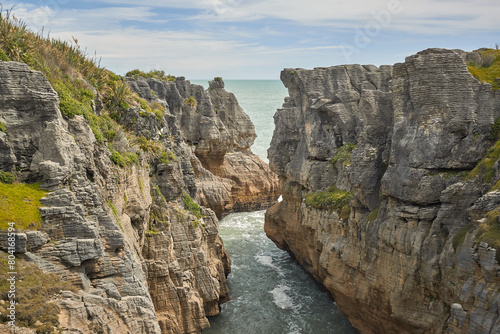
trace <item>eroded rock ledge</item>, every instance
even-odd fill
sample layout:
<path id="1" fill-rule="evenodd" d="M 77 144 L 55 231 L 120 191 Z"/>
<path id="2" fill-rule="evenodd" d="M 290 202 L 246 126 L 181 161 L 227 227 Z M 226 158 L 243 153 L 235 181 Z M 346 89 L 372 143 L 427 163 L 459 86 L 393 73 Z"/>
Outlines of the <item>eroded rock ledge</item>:
<path id="1" fill-rule="evenodd" d="M 404 63 L 382 67 L 353 65 L 311 69 L 286 69 L 280 76 L 290 95 L 275 116 L 276 127 L 269 152 L 270 166 L 279 176 L 283 191 L 283 201 L 270 208 L 266 214 L 265 232 L 279 247 L 290 251 L 305 268 L 334 295 L 339 308 L 362 333 L 496 333 L 500 331 L 500 283 L 497 250 L 482 240 L 481 233 L 492 222 L 492 228 L 498 228 L 498 193 L 493 186 L 500 178 L 490 132 L 491 126 L 500 115 L 500 94 L 471 76 L 464 61 L 467 54 L 459 50 L 429 49 L 407 58 Z M 349 206 L 336 207 L 334 199 L 328 204 L 310 194 L 316 191 L 331 195 L 335 192 L 352 195 Z M 487 153 L 492 161 L 475 166 Z"/>
<path id="2" fill-rule="evenodd" d="M 219 304 L 229 299 L 226 277 L 230 271 L 230 259 L 218 234 L 218 216 L 236 210 L 261 208 L 277 197 L 276 176 L 250 150 L 255 134 L 252 124 L 233 96 L 218 86 L 208 92 L 181 78 L 174 82 L 132 80 L 128 83 L 144 98 L 162 104 L 165 110 L 161 117 L 136 107 L 125 108 L 119 118 L 120 127 L 112 146 L 128 154 L 136 153 L 137 162 L 121 166 L 110 159 L 112 152 L 106 143 L 98 142 L 87 120 L 82 115 L 67 119 L 60 113 L 58 96 L 41 72 L 33 72 L 24 64 L 0 61 L 0 121 L 4 127 L 0 134 L 0 169 L 15 174 L 19 182 L 40 182 L 42 188 L 51 191 L 41 201 L 42 226 L 39 230 L 18 234 L 17 257 L 21 260 L 31 261 L 47 273 L 56 273 L 75 287 L 75 291 L 63 291 L 51 301 L 59 306 L 59 327 L 65 333 L 196 333 L 209 326 L 207 317 L 219 313 Z M 165 159 L 151 159 L 134 143 L 139 137 L 148 146 L 165 153 Z M 202 206 L 197 210 L 186 209 L 185 201 L 198 198 Z M 93 105 L 95 115 L 103 111 L 98 95 Z M 191 96 L 197 97 L 197 109 L 184 101 Z M 6 231 L 0 231 L 1 249 L 5 249 Z"/>

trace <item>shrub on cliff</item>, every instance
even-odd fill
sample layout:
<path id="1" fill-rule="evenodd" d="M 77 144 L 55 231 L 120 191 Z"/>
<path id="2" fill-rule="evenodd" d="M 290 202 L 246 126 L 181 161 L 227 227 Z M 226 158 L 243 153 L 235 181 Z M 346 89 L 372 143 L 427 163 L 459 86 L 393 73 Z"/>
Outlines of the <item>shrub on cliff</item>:
<path id="1" fill-rule="evenodd" d="M 346 219 L 349 217 L 350 211 L 349 203 L 352 197 L 353 193 L 341 190 L 334 186 L 331 186 L 328 190 L 324 191 L 318 191 L 310 193 L 306 195 L 304 200 L 306 205 L 318 209 L 332 209 L 338 212 L 342 219 Z"/>
<path id="2" fill-rule="evenodd" d="M 126 77 L 132 77 L 137 79 L 137 78 L 141 77 L 146 79 L 148 78 L 152 78 L 157 79 L 163 81 L 175 81 L 176 77 L 169 74 L 168 75 L 162 70 L 152 70 L 148 72 L 144 72 L 138 69 L 133 69 L 135 70 L 130 71 L 125 74 Z"/>

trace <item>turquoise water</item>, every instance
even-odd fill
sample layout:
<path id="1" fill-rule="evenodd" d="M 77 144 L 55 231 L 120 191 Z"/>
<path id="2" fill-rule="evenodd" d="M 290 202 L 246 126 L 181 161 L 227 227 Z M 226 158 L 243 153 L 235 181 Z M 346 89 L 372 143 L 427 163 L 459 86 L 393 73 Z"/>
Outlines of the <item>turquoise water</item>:
<path id="1" fill-rule="evenodd" d="M 231 214 L 220 221 L 220 234 L 232 261 L 232 271 L 228 278 L 231 300 L 221 306 L 221 314 L 210 318 L 211 328 L 203 330 L 203 334 L 347 334 L 358 333 L 337 309 L 335 303 L 327 293 L 322 291 L 315 281 L 285 252 L 279 249 L 266 236 L 263 228 L 264 222 L 264 210 L 255 212 Z M 235 94 L 240 104 L 255 124 L 257 138 L 251 150 L 267 162 L 267 152 L 274 128 L 273 115 L 281 106 L 288 93 L 280 81 L 249 81 L 227 80 L 225 89 Z M 191 81 L 192 83 L 201 84 L 207 87 L 206 81 Z"/>

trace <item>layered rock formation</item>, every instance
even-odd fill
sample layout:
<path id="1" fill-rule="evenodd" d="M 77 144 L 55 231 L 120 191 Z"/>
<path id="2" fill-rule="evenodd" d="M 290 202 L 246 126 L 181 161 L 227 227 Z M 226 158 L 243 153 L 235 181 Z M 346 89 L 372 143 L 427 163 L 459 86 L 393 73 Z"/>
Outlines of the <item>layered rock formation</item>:
<path id="1" fill-rule="evenodd" d="M 254 126 L 249 117 L 239 105 L 234 94 L 227 92 L 221 79 L 210 81 L 208 90 L 204 90 L 202 86 L 192 84 L 181 77 L 174 81 L 159 81 L 155 79 L 127 79 L 132 89 L 149 102 L 166 106 L 172 115 L 171 126 L 176 128 L 182 138 L 191 148 L 194 153 L 191 163 L 193 166 L 200 204 L 212 208 L 219 218 L 232 212 L 257 210 L 269 207 L 279 197 L 279 190 L 277 177 L 262 160 L 249 150 L 256 137 Z"/>
<path id="2" fill-rule="evenodd" d="M 500 115 L 500 94 L 488 84 L 478 82 L 468 71 L 464 59 L 469 55 L 459 50 L 429 49 L 407 58 L 404 63 L 382 67 L 353 65 L 326 68 L 284 70 L 281 77 L 290 95 L 275 116 L 276 127 L 269 152 L 271 169 L 278 172 L 283 191 L 283 201 L 270 208 L 266 214 L 265 232 L 279 247 L 287 250 L 333 294 L 339 308 L 362 333 L 497 333 L 500 329 L 500 283 L 496 244 L 490 233 L 499 229 L 498 216 L 499 195 L 495 184 L 500 178 L 497 146 L 492 147 L 491 126 Z"/>
<path id="3" fill-rule="evenodd" d="M 155 100 L 166 108 L 160 116 L 136 107 L 128 107 L 117 118 L 121 125 L 112 143 L 99 143 L 88 121 L 82 115 L 67 119 L 60 113 L 58 96 L 42 73 L 32 71 L 24 64 L 0 61 L 0 121 L 5 128 L 0 134 L 0 169 L 14 173 L 19 182 L 38 182 L 49 192 L 41 202 L 42 226 L 38 231 L 18 232 L 16 249 L 18 258 L 33 262 L 45 272 L 57 274 L 73 284 L 78 292 L 64 291 L 52 301 L 60 307 L 59 326 L 65 333 L 199 333 L 210 324 L 206 317 L 219 313 L 219 304 L 229 299 L 226 277 L 230 271 L 230 261 L 218 233 L 218 219 L 211 209 L 198 206 L 191 198 L 197 199 L 220 214 L 245 208 L 259 207 L 258 201 L 268 202 L 275 197 L 276 177 L 249 150 L 255 136 L 251 122 L 238 105 L 234 96 L 219 88 L 206 92 L 181 78 L 175 82 L 131 80 L 129 84 L 144 96 L 156 94 Z M 115 151 L 138 158 L 137 162 L 120 165 L 120 160 L 112 160 Z M 198 96 L 198 109 L 185 103 L 185 94 Z M 93 110 L 97 116 L 102 112 L 102 102 L 96 97 Z M 213 102 L 216 98 L 220 106 L 218 116 Z M 243 172 L 240 165 L 247 163 L 251 166 Z M 240 163 L 229 167 L 235 158 Z M 2 241 L 0 248 L 6 250 L 6 243 Z M 4 239 L 7 231 L 2 231 L 0 237 Z"/>

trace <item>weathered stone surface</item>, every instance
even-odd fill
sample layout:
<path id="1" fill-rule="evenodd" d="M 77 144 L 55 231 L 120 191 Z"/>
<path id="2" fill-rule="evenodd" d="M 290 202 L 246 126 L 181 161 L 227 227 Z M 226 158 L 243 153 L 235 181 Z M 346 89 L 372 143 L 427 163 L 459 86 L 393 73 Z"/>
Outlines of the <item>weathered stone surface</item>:
<path id="1" fill-rule="evenodd" d="M 174 156 L 168 163 L 160 163 L 157 157 L 145 157 L 120 130 L 113 143 L 115 149 L 135 152 L 141 157 L 138 163 L 122 168 L 111 162 L 108 146 L 99 144 L 84 117 L 63 118 L 59 110 L 57 95 L 43 75 L 19 63 L 0 62 L 0 121 L 6 125 L 6 133 L 0 132 L 0 168 L 5 171 L 15 171 L 20 180 L 26 182 L 42 182 L 42 187 L 51 191 L 41 201 L 42 229 L 18 233 L 18 252 L 46 272 L 55 272 L 81 290 L 77 293 L 63 292 L 57 302 L 60 308 L 59 321 L 63 333 L 196 333 L 209 326 L 207 317 L 219 313 L 219 304 L 230 299 L 225 279 L 230 271 L 230 261 L 218 233 L 218 219 L 212 210 L 201 207 L 202 217 L 184 209 L 183 200 L 189 196 L 214 209 L 220 215 L 236 210 L 249 210 L 269 205 L 277 196 L 277 177 L 249 149 L 255 137 L 253 126 L 233 95 L 223 90 L 223 82 L 215 85 L 211 93 L 180 78 L 174 82 L 162 82 L 153 79 L 128 81 L 132 88 L 148 101 L 158 103 L 166 108 L 163 119 L 133 106 L 120 116 L 120 124 L 138 136 L 143 136 Z M 97 114 L 104 112 L 101 100 L 97 97 L 93 107 Z M 0 247 L 5 250 L 6 233 L 0 233 Z M 197 107 L 187 104 L 186 99 L 191 96 L 197 99 Z M 220 105 L 217 112 L 213 102 L 215 97 Z M 225 201 L 223 206 L 217 206 L 221 196 Z"/>
<path id="2" fill-rule="evenodd" d="M 487 84 L 480 83 L 470 75 L 464 63 L 465 52 L 454 50 L 429 49 L 407 58 L 404 63 L 381 67 L 352 65 L 310 70 L 288 69 L 281 74 L 290 96 L 275 116 L 276 126 L 269 154 L 271 168 L 278 173 L 283 186 L 283 201 L 270 208 L 266 214 L 265 232 L 278 246 L 291 252 L 304 267 L 333 294 L 339 308 L 362 333 L 497 333 L 500 329 L 498 303 L 500 283 L 496 250 L 486 244 L 474 242 L 480 219 L 499 205 L 496 192 L 487 192 L 500 176 L 497 170 L 491 184 L 484 184 L 478 179 L 464 177 L 461 173 L 473 169 L 492 143 L 489 138 L 491 125 L 500 115 L 500 96 Z M 349 219 L 342 219 L 337 211 L 316 209 L 305 204 L 305 195 L 313 191 L 325 190 L 332 186 L 352 193 Z M 474 224 L 462 238 L 454 241 L 458 231 L 470 224 Z"/>
<path id="3" fill-rule="evenodd" d="M 253 143 L 256 136 L 254 127 L 248 115 L 244 113 L 234 95 L 226 91 L 222 79 L 211 81 L 208 90 L 204 90 L 202 86 L 192 84 L 183 78 L 177 78 L 175 82 L 162 82 L 155 79 L 135 79 L 127 78 L 128 85 L 143 98 L 166 107 L 166 121 L 170 130 L 159 130 L 138 122 L 136 116 L 130 116 L 129 119 L 136 119 L 135 123 L 130 121 L 128 126 L 148 128 L 148 134 L 161 132 L 163 136 L 178 136 L 187 143 L 185 150 L 191 149 L 194 154 L 190 158 L 188 171 L 184 167 L 181 172 L 176 165 L 160 166 L 158 183 L 167 200 L 180 196 L 175 192 L 187 186 L 192 196 L 195 192 L 194 187 L 198 190 L 197 196 L 200 204 L 213 209 L 218 217 L 237 211 L 249 211 L 267 208 L 274 203 L 279 195 L 278 180 L 276 175 L 269 169 L 268 165 L 250 151 L 250 147 Z M 187 180 L 179 175 L 194 173 L 194 178 Z M 191 97 L 193 102 L 188 102 Z M 187 185 L 194 182 L 192 186 Z"/>

